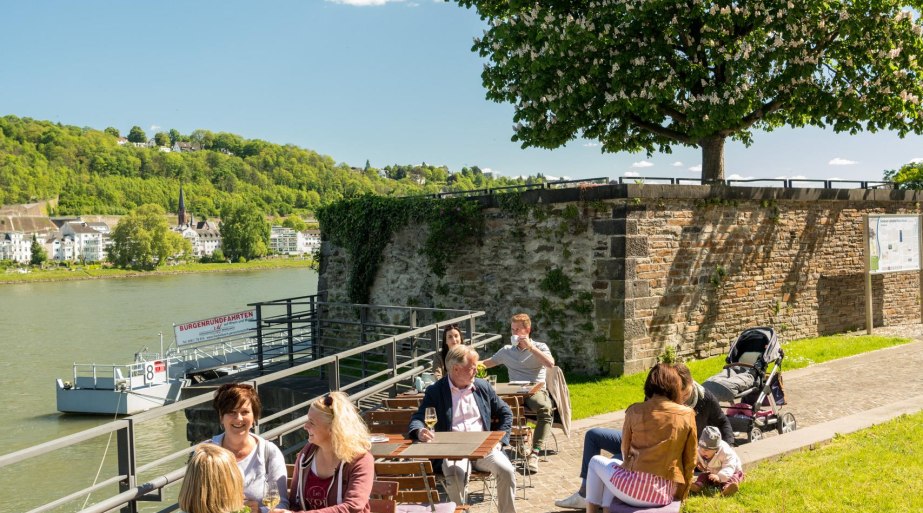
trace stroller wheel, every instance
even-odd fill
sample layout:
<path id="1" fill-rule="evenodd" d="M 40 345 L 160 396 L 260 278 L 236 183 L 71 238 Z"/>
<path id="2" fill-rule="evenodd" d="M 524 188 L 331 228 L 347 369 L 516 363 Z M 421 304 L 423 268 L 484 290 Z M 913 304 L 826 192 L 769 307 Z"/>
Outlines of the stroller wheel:
<path id="1" fill-rule="evenodd" d="M 762 430 L 758 427 L 752 427 L 748 434 L 748 442 L 752 442 L 763 439 L 763 434 Z"/>
<path id="2" fill-rule="evenodd" d="M 780 434 L 788 433 L 794 431 L 797 427 L 797 422 L 794 416 L 791 412 L 787 412 L 782 416 L 777 425 L 777 429 Z"/>

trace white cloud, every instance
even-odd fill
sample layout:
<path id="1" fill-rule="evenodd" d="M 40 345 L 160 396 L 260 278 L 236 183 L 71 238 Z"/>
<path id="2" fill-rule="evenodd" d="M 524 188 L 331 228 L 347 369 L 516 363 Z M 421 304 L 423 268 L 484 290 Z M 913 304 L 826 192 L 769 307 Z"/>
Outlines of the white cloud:
<path id="1" fill-rule="evenodd" d="M 549 175 L 545 175 L 546 180 L 549 181 L 557 181 L 563 179 L 561 178 Z"/>
<path id="2" fill-rule="evenodd" d="M 596 147 L 600 146 L 600 144 L 595 142 L 588 142 L 582 145 L 585 147 Z"/>
<path id="3" fill-rule="evenodd" d="M 680 161 L 677 161 L 672 164 L 673 167 L 682 167 L 683 165 L 684 164 Z"/>
<path id="4" fill-rule="evenodd" d="M 802 175 L 791 176 L 787 176 L 781 175 L 783 176 L 777 176 L 773 178 L 776 179 L 783 179 L 800 180 L 804 180 L 808 179 L 806 176 Z"/>
<path id="5" fill-rule="evenodd" d="M 835 166 L 841 166 L 854 165 L 858 163 L 858 162 L 838 157 L 836 157 L 828 162 L 828 165 Z"/>
<path id="6" fill-rule="evenodd" d="M 151 125 L 149 129 L 150 131 L 155 132 L 159 131 L 161 128 L 160 126 L 156 125 Z"/>
<path id="7" fill-rule="evenodd" d="M 630 171 L 626 171 L 624 174 L 625 177 L 636 177 L 640 176 L 638 172 Z"/>
<path id="8" fill-rule="evenodd" d="M 405 0 L 326 0 L 329 2 L 360 7 L 371 6 L 379 6 L 391 3 L 399 2 L 403 2 Z"/>
<path id="9" fill-rule="evenodd" d="M 496 174 L 496 172 L 490 168 L 482 168 L 481 171 L 485 174 Z"/>
<path id="10" fill-rule="evenodd" d="M 645 160 L 643 161 L 636 162 L 631 165 L 631 167 L 636 169 L 641 168 L 647 168 L 655 166 L 652 162 Z"/>
<path id="11" fill-rule="evenodd" d="M 728 175 L 727 179 L 732 180 L 750 180 L 754 178 L 753 176 L 742 176 L 738 174 L 733 174 L 729 176 Z"/>
<path id="12" fill-rule="evenodd" d="M 697 165 L 688 168 L 688 171 L 693 172 L 700 172 L 702 171 L 702 167 L 701 165 Z"/>
<path id="13" fill-rule="evenodd" d="M 918 157 L 910 160 L 908 163 L 912 164 L 916 164 L 923 163 L 923 157 Z"/>

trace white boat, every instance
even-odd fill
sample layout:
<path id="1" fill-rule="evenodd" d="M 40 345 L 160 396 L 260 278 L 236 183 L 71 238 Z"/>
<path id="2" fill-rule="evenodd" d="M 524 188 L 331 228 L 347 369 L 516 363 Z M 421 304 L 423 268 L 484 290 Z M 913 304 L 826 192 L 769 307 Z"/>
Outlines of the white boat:
<path id="1" fill-rule="evenodd" d="M 135 354 L 134 362 L 127 364 L 74 364 L 72 377 L 68 379 L 56 378 L 56 398 L 58 411 L 70 413 L 111 414 L 131 415 L 178 401 L 183 388 L 191 384 L 257 367 L 257 343 L 255 338 L 240 335 L 251 335 L 253 330 L 243 323 L 236 329 L 228 319 L 238 313 L 175 326 L 179 347 L 172 347 L 164 352 L 161 336 L 161 353 L 148 353 L 145 349 Z M 263 362 L 287 353 L 287 339 L 263 339 Z M 305 342 L 297 336 L 293 342 L 298 349 L 304 349 Z M 210 334 L 203 335 L 203 330 L 217 335 L 217 342 Z"/>

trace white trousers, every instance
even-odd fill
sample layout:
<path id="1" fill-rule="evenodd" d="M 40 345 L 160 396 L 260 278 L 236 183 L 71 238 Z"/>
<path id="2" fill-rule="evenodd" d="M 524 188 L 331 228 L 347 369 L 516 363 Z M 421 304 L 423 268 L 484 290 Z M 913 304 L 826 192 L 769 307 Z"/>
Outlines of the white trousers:
<path id="1" fill-rule="evenodd" d="M 447 491 L 450 499 L 458 505 L 466 504 L 470 465 L 473 464 L 474 469 L 491 473 L 497 483 L 496 489 L 499 513 L 515 513 L 515 507 L 514 500 L 516 491 L 515 470 L 512 464 L 505 454 L 496 447 L 491 453 L 481 459 L 471 462 L 467 459 L 457 460 L 443 460 L 442 468 L 446 481 Z"/>
<path id="2" fill-rule="evenodd" d="M 640 501 L 627 495 L 613 485 L 611 479 L 614 473 L 615 468 L 621 465 L 622 461 L 598 455 L 591 459 L 588 468 L 586 480 L 586 502 L 608 509 L 614 497 L 629 505 L 639 507 L 649 507 L 660 506 L 661 504 Z"/>

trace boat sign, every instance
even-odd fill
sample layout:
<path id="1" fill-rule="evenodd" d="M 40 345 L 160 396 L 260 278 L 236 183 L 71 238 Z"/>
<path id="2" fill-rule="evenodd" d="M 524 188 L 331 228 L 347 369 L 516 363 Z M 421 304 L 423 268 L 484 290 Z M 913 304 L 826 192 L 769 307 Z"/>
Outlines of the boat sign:
<path id="1" fill-rule="evenodd" d="M 255 309 L 231 314 L 222 315 L 206 319 L 174 325 L 175 339 L 177 346 L 189 345 L 245 333 L 255 329 Z"/>

